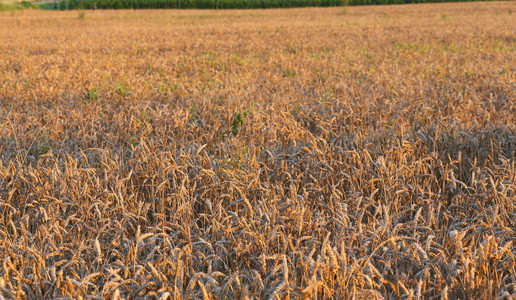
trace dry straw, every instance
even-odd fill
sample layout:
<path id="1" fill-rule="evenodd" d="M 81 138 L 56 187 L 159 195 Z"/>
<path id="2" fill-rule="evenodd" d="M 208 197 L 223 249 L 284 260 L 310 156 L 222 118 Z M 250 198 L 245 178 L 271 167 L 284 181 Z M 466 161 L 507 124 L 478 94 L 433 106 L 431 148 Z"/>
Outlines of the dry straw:
<path id="1" fill-rule="evenodd" d="M 36 299 L 50 298 L 131 299 L 240 298 L 244 299 L 325 298 L 509 298 L 516 293 L 515 265 L 516 87 L 514 45 L 514 2 L 350 7 L 345 15 L 340 8 L 257 11 L 91 11 L 81 20 L 72 12 L 26 11 L 0 15 L 0 294 L 2 298 Z"/>

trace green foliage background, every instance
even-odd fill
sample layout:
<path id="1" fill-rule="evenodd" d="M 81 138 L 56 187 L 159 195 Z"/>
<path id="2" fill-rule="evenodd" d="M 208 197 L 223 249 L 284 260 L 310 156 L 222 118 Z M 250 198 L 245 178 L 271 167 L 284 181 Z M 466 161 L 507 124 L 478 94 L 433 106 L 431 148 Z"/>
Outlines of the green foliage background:
<path id="1" fill-rule="evenodd" d="M 203 9 L 243 9 L 266 8 L 278 8 L 299 7 L 318 6 L 323 7 L 334 6 L 357 5 L 391 4 L 414 3 L 449 2 L 457 2 L 476 1 L 474 0 L 400 0 L 63 0 L 60 5 L 60 9 L 77 9 L 81 8 L 88 9 L 131 9 L 154 8 L 171 8 L 186 9 L 190 8 Z"/>

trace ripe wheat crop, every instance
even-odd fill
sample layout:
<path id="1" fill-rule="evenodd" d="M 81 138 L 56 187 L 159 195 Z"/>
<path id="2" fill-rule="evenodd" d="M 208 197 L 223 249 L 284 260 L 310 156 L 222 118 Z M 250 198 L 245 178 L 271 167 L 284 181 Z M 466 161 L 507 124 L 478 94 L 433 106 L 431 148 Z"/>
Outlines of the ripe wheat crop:
<path id="1" fill-rule="evenodd" d="M 64 298 L 115 299 L 265 299 L 510 298 L 516 294 L 516 107 L 515 2 L 491 2 L 369 7 L 212 11 L 195 10 L 96 11 L 78 12 L 32 11 L 0 12 L 0 295 L 5 298 L 32 299 Z"/>

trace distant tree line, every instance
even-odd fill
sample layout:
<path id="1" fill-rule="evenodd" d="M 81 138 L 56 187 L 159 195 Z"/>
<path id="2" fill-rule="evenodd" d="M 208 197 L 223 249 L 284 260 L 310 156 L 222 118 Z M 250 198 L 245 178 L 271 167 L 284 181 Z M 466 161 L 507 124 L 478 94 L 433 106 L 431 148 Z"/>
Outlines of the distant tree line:
<path id="1" fill-rule="evenodd" d="M 474 0 L 379 0 L 64 0 L 60 2 L 60 8 L 64 10 L 69 9 L 147 9 L 169 8 L 186 9 L 192 8 L 195 9 L 245 9 L 268 8 L 309 7 L 307 6 L 318 7 L 340 6 L 351 5 L 367 5 L 390 4 L 417 3 L 446 2 L 457 2 L 476 1 Z"/>
<path id="2" fill-rule="evenodd" d="M 37 10 L 38 6 L 28 1 L 23 1 L 19 2 L 15 1 L 2 1 L 0 0 L 0 11 L 6 11 L 19 10 L 29 8 L 33 8 Z"/>

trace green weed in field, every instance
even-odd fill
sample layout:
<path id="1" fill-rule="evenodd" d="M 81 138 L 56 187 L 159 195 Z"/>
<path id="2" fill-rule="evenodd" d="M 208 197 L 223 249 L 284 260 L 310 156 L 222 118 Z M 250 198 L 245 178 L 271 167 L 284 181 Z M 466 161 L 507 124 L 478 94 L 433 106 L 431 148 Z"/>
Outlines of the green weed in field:
<path id="1" fill-rule="evenodd" d="M 117 94 L 123 98 L 123 97 L 127 96 L 127 88 L 125 82 L 122 81 L 118 83 L 115 90 Z"/>
<path id="2" fill-rule="evenodd" d="M 250 110 L 248 110 L 244 112 L 239 112 L 234 115 L 233 120 L 231 125 L 233 134 L 237 134 L 238 133 L 240 126 L 244 124 L 245 120 L 248 116 L 250 114 Z"/>
<path id="3" fill-rule="evenodd" d="M 191 120 L 195 120 L 199 118 L 200 112 L 199 108 L 194 104 L 192 104 L 189 108 L 189 119 Z"/>
<path id="4" fill-rule="evenodd" d="M 88 90 L 85 95 L 85 101 L 89 103 L 96 102 L 98 99 L 98 90 L 96 86 L 94 86 Z"/>
<path id="5" fill-rule="evenodd" d="M 295 76 L 296 74 L 297 73 L 293 70 L 286 69 L 282 71 L 283 77 L 286 77 L 291 78 Z"/>

